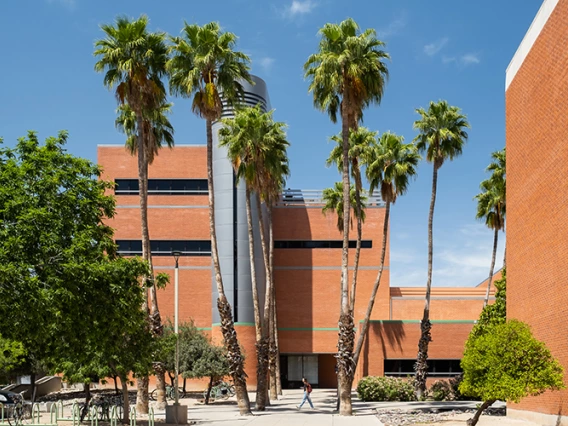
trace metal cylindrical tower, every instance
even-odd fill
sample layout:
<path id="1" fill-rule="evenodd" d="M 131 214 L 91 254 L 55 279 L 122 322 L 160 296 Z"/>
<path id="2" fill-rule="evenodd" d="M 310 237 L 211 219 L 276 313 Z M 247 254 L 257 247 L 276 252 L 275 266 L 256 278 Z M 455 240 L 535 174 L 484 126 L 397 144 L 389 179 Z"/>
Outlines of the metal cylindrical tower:
<path id="1" fill-rule="evenodd" d="M 254 323 L 249 249 L 245 202 L 245 182 L 236 183 L 234 170 L 227 156 L 227 148 L 220 148 L 218 132 L 222 126 L 222 122 L 215 122 L 213 126 L 213 174 L 215 194 L 215 210 L 219 257 L 225 292 L 232 307 L 234 321 L 238 323 Z M 266 83 L 256 76 L 252 76 L 254 86 L 244 81 L 243 85 L 245 92 L 244 103 L 249 106 L 260 104 L 263 111 L 271 110 Z M 261 304 L 264 297 L 265 279 L 256 205 L 253 199 L 252 209 L 255 245 L 255 264 Z M 215 275 L 212 273 L 212 323 L 220 323 L 217 307 L 218 295 L 215 280 Z M 228 118 L 234 116 L 232 108 L 225 107 L 222 114 L 222 118 Z"/>

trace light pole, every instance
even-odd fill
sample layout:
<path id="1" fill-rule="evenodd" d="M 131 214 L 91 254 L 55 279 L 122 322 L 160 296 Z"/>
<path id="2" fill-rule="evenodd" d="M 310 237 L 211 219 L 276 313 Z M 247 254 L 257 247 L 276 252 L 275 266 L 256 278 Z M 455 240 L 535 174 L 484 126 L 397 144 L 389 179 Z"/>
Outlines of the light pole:
<path id="1" fill-rule="evenodd" d="M 187 424 L 187 406 L 183 406 L 179 404 L 179 329 L 178 325 L 179 317 L 178 313 L 179 303 L 179 259 L 182 254 L 182 251 L 173 251 L 171 253 L 175 260 L 174 293 L 174 330 L 176 338 L 175 357 L 175 390 L 175 404 L 166 406 L 166 423 L 171 424 Z"/>
<path id="2" fill-rule="evenodd" d="M 172 255 L 175 260 L 175 286 L 174 305 L 175 303 L 174 312 L 174 323 L 176 339 L 175 356 L 175 406 L 179 405 L 179 388 L 178 384 L 179 376 L 179 332 L 178 325 L 179 289 L 179 258 L 181 255 L 181 251 L 172 251 Z"/>

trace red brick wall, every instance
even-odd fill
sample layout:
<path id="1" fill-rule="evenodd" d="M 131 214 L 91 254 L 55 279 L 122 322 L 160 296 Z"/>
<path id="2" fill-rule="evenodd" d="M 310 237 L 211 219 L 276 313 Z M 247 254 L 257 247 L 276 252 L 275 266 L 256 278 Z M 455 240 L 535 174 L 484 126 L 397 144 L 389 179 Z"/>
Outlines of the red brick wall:
<path id="1" fill-rule="evenodd" d="M 568 365 L 568 340 L 566 336 L 568 313 L 566 286 L 568 279 L 568 218 L 566 214 L 568 186 L 568 0 L 560 0 L 506 92 L 507 197 L 508 206 L 507 229 L 507 310 L 508 318 L 515 318 L 529 323 L 535 336 L 546 343 L 554 355 L 567 369 Z M 525 399 L 519 404 L 512 404 L 512 408 L 551 414 L 568 415 L 568 390 Z"/>

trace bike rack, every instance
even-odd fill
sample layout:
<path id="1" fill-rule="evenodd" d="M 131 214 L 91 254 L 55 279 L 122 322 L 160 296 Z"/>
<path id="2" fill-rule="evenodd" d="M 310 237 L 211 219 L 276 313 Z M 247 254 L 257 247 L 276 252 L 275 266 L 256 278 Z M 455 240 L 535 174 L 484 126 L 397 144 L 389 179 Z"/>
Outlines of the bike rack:
<path id="1" fill-rule="evenodd" d="M 130 407 L 129 418 L 130 422 L 130 426 L 136 426 L 137 422 L 136 415 L 137 415 L 135 406 L 131 406 L 133 407 Z"/>
<path id="2" fill-rule="evenodd" d="M 4 410 L 4 404 L 0 402 L 0 424 L 4 424 L 5 423 Z"/>
<path id="3" fill-rule="evenodd" d="M 148 416 L 148 426 L 154 426 L 155 422 L 155 415 L 153 407 L 149 407 Z"/>

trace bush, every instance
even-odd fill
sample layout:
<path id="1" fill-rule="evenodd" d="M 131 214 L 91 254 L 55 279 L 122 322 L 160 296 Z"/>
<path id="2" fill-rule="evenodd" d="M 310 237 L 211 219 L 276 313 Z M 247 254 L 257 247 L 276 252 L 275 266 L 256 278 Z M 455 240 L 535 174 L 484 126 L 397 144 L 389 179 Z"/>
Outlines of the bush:
<path id="1" fill-rule="evenodd" d="M 439 380 L 434 382 L 428 391 L 428 396 L 436 401 L 449 401 L 454 400 L 454 396 L 450 384 L 447 380 Z"/>
<path id="2" fill-rule="evenodd" d="M 411 381 L 404 379 L 388 377 L 378 377 L 368 376 L 359 381 L 357 388 L 358 397 L 363 401 L 412 401 L 416 400 L 414 389 Z"/>

